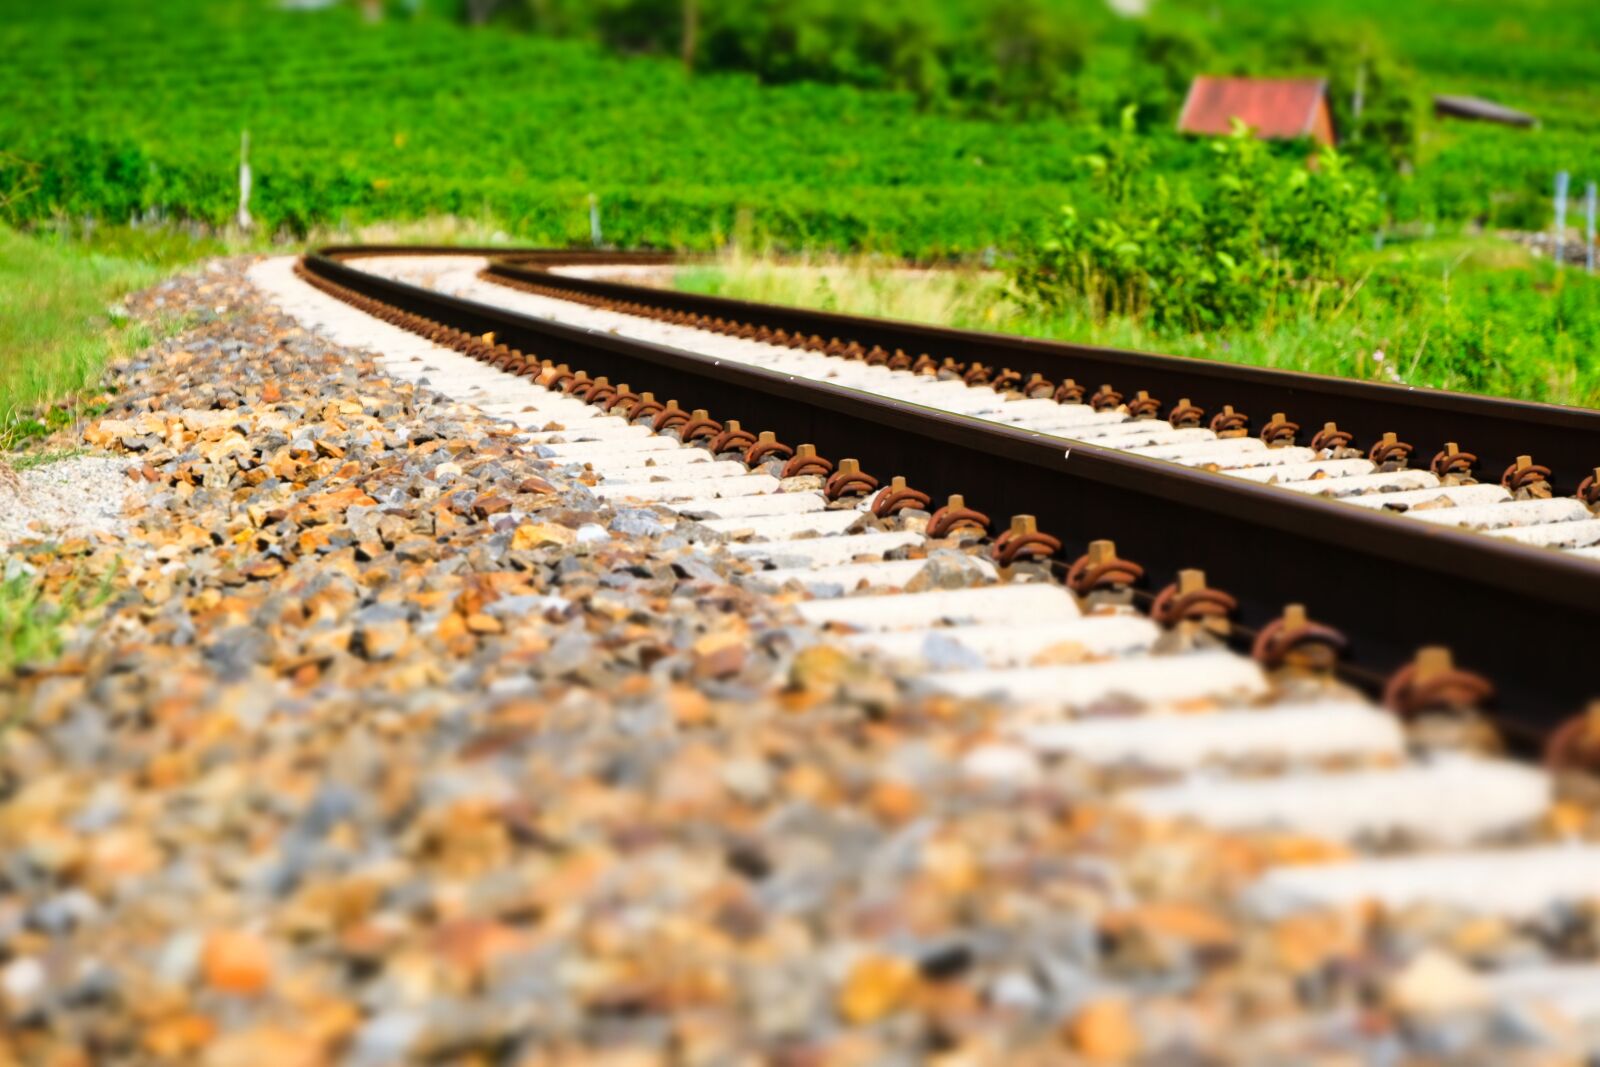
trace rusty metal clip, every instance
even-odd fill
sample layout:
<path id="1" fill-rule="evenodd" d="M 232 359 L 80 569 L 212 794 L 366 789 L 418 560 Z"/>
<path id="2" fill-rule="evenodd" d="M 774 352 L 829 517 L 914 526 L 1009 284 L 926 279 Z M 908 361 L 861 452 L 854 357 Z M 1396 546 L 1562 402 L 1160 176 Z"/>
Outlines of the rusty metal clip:
<path id="1" fill-rule="evenodd" d="M 1157 398 L 1151 397 L 1146 390 L 1139 390 L 1133 399 L 1127 403 L 1128 414 L 1135 419 L 1158 419 L 1160 415 L 1160 402 Z"/>
<path id="2" fill-rule="evenodd" d="M 964 497 L 959 494 L 952 494 L 947 499 L 947 504 L 933 513 L 926 532 L 929 537 L 941 538 L 958 531 L 967 531 L 986 532 L 990 522 L 989 516 L 966 507 Z"/>
<path id="3" fill-rule="evenodd" d="M 894 476 L 889 486 L 882 489 L 874 499 L 871 508 L 873 514 L 880 518 L 886 518 L 906 509 L 911 508 L 926 510 L 932 499 L 927 494 L 908 487 L 903 476 Z"/>
<path id="4" fill-rule="evenodd" d="M 681 426 L 688 423 L 691 418 L 690 413 L 681 408 L 676 399 L 669 399 L 665 408 L 658 412 L 652 421 L 652 429 L 658 433 L 668 429 Z"/>
<path id="5" fill-rule="evenodd" d="M 1478 458 L 1475 454 L 1461 451 L 1456 442 L 1448 442 L 1443 449 L 1434 456 L 1430 462 L 1430 470 L 1442 480 L 1454 479 L 1453 485 L 1470 478 Z"/>
<path id="6" fill-rule="evenodd" d="M 1271 448 L 1293 446 L 1299 430 L 1299 424 L 1289 421 L 1283 412 L 1275 412 L 1260 431 L 1260 439 Z"/>
<path id="7" fill-rule="evenodd" d="M 695 409 L 688 420 L 682 424 L 679 434 L 681 441 L 686 443 L 703 438 L 714 438 L 722 432 L 723 427 L 721 423 L 710 418 L 706 409 Z"/>
<path id="8" fill-rule="evenodd" d="M 1222 411 L 1213 417 L 1209 427 L 1220 438 L 1237 438 L 1246 436 L 1248 432 L 1249 417 L 1241 412 L 1236 412 L 1231 405 L 1225 405 Z"/>
<path id="9" fill-rule="evenodd" d="M 1089 403 L 1092 409 L 1098 412 L 1114 410 L 1123 403 L 1123 395 L 1113 389 L 1110 384 L 1103 384 L 1091 397 Z"/>
<path id="10" fill-rule="evenodd" d="M 1595 467 L 1590 475 L 1581 481 L 1575 495 L 1586 505 L 1592 509 L 1600 508 L 1600 467 Z"/>
<path id="11" fill-rule="evenodd" d="M 1082 403 L 1085 391 L 1073 378 L 1067 378 L 1055 389 L 1054 398 L 1060 404 L 1075 404 Z"/>
<path id="12" fill-rule="evenodd" d="M 1061 543 L 1059 539 L 1038 530 L 1035 515 L 1017 515 L 1012 518 L 1010 527 L 996 538 L 992 546 L 992 552 L 995 559 L 1001 566 L 1009 566 L 1021 559 L 1031 560 L 1047 558 L 1060 551 Z"/>
<path id="13" fill-rule="evenodd" d="M 1446 710 L 1458 711 L 1478 709 L 1493 696 L 1493 686 L 1482 676 L 1455 668 L 1449 648 L 1430 646 L 1418 650 L 1412 662 L 1396 671 L 1385 686 L 1382 700 L 1385 706 L 1403 718 L 1409 718 L 1424 712 Z"/>
<path id="14" fill-rule="evenodd" d="M 1134 584 L 1144 576 L 1142 565 L 1118 557 L 1114 540 L 1091 541 L 1084 555 L 1075 560 L 1069 569 L 1065 580 L 1067 587 L 1082 598 L 1099 591 L 1114 590 Z"/>
<path id="15" fill-rule="evenodd" d="M 1413 450 L 1413 446 L 1398 439 L 1396 433 L 1386 432 L 1370 449 L 1368 457 L 1381 471 L 1388 472 L 1406 469 Z"/>
<path id="16" fill-rule="evenodd" d="M 1172 628 L 1183 622 L 1198 622 L 1211 629 L 1226 633 L 1228 626 L 1228 619 L 1237 608 L 1237 601 L 1233 596 L 1207 586 L 1204 570 L 1186 569 L 1179 572 L 1176 581 L 1159 592 L 1150 609 L 1151 618 L 1163 627 Z"/>
<path id="17" fill-rule="evenodd" d="M 593 385 L 585 399 L 588 403 L 598 406 L 603 405 L 610 399 L 618 394 L 618 390 L 611 385 L 607 377 L 602 376 L 595 379 Z"/>
<path id="18" fill-rule="evenodd" d="M 1020 392 L 1023 378 L 1020 373 L 1009 368 L 1003 368 L 1000 373 L 989 382 L 990 386 L 998 392 Z"/>
<path id="19" fill-rule="evenodd" d="M 1347 639 L 1338 630 L 1309 620 L 1303 604 L 1288 604 L 1280 618 L 1271 621 L 1259 631 L 1252 649 L 1252 656 L 1269 669 L 1290 666 L 1317 670 L 1330 669 L 1348 645 Z"/>
<path id="20" fill-rule="evenodd" d="M 1530 456 L 1522 455 L 1503 472 L 1500 484 L 1520 499 L 1537 498 L 1550 498 L 1552 491 L 1548 481 L 1551 473 L 1550 469 L 1541 465 L 1534 464 Z"/>
<path id="21" fill-rule="evenodd" d="M 647 391 L 640 395 L 638 400 L 634 404 L 628 414 L 630 421 L 638 421 L 645 418 L 653 418 L 666 410 L 665 406 L 655 399 L 653 392 Z"/>
<path id="22" fill-rule="evenodd" d="M 742 429 L 739 420 L 729 419 L 721 431 L 712 438 L 709 447 L 712 454 L 721 454 L 727 452 L 745 452 L 757 443 L 756 436 Z"/>
<path id="23" fill-rule="evenodd" d="M 632 408 L 641 398 L 638 393 L 633 392 L 628 383 L 622 383 L 616 387 L 614 395 L 601 403 L 602 409 L 608 413 L 620 408 L 624 415 L 631 413 Z"/>
<path id="24" fill-rule="evenodd" d="M 1177 404 L 1168 412 L 1167 420 L 1175 428 L 1199 428 L 1204 420 L 1204 409 L 1192 404 L 1188 398 L 1181 398 Z"/>
<path id="25" fill-rule="evenodd" d="M 970 387 L 986 384 L 990 381 L 991 369 L 974 359 L 961 374 L 961 380 Z"/>
<path id="26" fill-rule="evenodd" d="M 781 472 L 781 478 L 790 478 L 805 475 L 830 476 L 834 469 L 832 462 L 818 455 L 813 444 L 801 444 L 784 466 Z"/>
<path id="27" fill-rule="evenodd" d="M 526 375 L 536 383 L 544 386 L 554 373 L 552 361 L 545 359 L 541 360 L 531 361 Z"/>
<path id="28" fill-rule="evenodd" d="M 762 431 L 745 452 L 744 458 L 747 465 L 753 468 L 764 462 L 770 457 L 787 459 L 795 454 L 793 449 L 777 440 L 774 431 Z"/>
<path id="29" fill-rule="evenodd" d="M 876 478 L 862 471 L 857 460 L 853 458 L 845 458 L 840 460 L 836 470 L 825 482 L 823 490 L 825 498 L 832 503 L 846 496 L 866 495 L 877 489 L 879 484 Z"/>
<path id="30" fill-rule="evenodd" d="M 1038 372 L 1033 372 L 1023 386 L 1022 391 L 1025 397 L 1032 399 L 1044 399 L 1052 397 L 1056 387 L 1054 382 L 1044 377 Z"/>
<path id="31" fill-rule="evenodd" d="M 1325 423 L 1323 428 L 1314 435 L 1309 446 L 1315 451 L 1325 451 L 1330 452 L 1344 450 L 1350 447 L 1353 437 L 1351 433 L 1339 429 L 1335 422 L 1330 421 Z"/>
<path id="32" fill-rule="evenodd" d="M 1591 773 L 1600 772 L 1600 700 L 1590 701 L 1586 710 L 1562 723 L 1548 738 L 1544 752 L 1544 763 L 1551 771 L 1576 770 Z"/>

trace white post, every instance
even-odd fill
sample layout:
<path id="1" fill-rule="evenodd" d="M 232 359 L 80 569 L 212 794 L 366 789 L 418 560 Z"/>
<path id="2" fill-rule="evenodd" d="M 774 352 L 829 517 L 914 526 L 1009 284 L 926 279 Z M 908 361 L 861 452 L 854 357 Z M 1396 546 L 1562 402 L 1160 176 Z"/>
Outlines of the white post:
<path id="1" fill-rule="evenodd" d="M 241 230 L 249 232 L 253 227 L 253 220 L 248 209 L 252 184 L 252 172 L 248 161 L 249 141 L 248 130 L 241 130 L 239 174 L 239 203 L 237 215 L 237 222 Z"/>
<path id="2" fill-rule="evenodd" d="M 1555 197 L 1554 206 L 1555 228 L 1554 258 L 1558 267 L 1564 263 L 1566 220 L 1567 205 L 1570 176 L 1567 171 L 1559 171 L 1555 178 Z"/>
<path id="3" fill-rule="evenodd" d="M 589 196 L 589 213 L 592 245 L 597 248 L 601 247 L 603 240 L 600 221 L 597 196 L 591 192 Z"/>
<path id="4" fill-rule="evenodd" d="M 1589 181 L 1586 186 L 1585 202 L 1586 206 L 1586 269 L 1591 274 L 1595 273 L 1596 254 L 1597 182 Z"/>

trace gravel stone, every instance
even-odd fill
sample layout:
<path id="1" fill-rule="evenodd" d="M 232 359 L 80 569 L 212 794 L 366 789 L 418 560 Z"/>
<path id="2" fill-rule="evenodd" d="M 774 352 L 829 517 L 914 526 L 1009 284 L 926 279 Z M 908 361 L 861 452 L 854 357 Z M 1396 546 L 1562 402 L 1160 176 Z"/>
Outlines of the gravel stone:
<path id="1" fill-rule="evenodd" d="M 74 456 L 16 472 L 15 481 L 0 476 L 0 547 L 25 540 L 47 538 L 64 538 L 115 534 L 124 530 L 123 505 L 126 497 L 137 491 L 125 472 L 127 460 L 94 456 Z"/>

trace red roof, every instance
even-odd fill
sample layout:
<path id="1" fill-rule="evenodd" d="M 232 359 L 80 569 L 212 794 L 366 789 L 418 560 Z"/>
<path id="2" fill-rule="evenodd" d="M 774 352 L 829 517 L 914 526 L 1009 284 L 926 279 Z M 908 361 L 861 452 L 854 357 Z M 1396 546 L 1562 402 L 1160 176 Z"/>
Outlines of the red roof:
<path id="1" fill-rule="evenodd" d="M 1264 138 L 1293 138 L 1313 135 L 1317 115 L 1324 102 L 1326 87 L 1325 79 L 1287 79 L 1197 76 L 1193 81 L 1179 119 L 1178 127 L 1181 132 L 1207 134 L 1229 133 L 1233 117 L 1242 120 Z"/>

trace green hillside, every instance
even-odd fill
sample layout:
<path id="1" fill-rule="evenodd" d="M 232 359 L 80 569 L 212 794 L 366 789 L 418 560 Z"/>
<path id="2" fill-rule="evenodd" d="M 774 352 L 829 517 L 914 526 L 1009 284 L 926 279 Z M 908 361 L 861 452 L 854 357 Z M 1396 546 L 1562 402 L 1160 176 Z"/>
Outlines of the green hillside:
<path id="1" fill-rule="evenodd" d="M 0 67 L 0 210 L 11 223 L 90 215 L 119 222 L 151 212 L 223 226 L 234 212 L 240 130 L 250 130 L 255 183 L 252 212 L 268 230 L 300 235 L 316 224 L 454 214 L 491 217 L 519 239 L 560 243 L 588 239 L 587 197 L 599 196 L 606 239 L 622 245 L 715 246 L 733 237 L 791 247 L 866 247 L 913 253 L 957 253 L 1014 243 L 1083 187 L 1079 159 L 1123 100 L 1144 100 L 1155 163 L 1162 173 L 1195 172 L 1204 147 L 1171 134 L 1164 111 L 1192 63 L 1212 69 L 1302 68 L 1323 44 L 1305 41 L 1298 7 L 1176 0 L 1143 24 L 1105 16 L 1086 26 L 1066 103 L 1007 111 L 914 93 L 802 82 L 772 86 L 740 71 L 701 72 L 692 78 L 666 56 L 623 55 L 580 32 L 564 40 L 502 24 L 473 29 L 431 11 L 366 23 L 354 6 L 295 12 L 254 0 L 170 0 L 139 6 L 64 0 L 50 5 L 11 5 L 0 36 L 8 62 Z M 1328 65 L 1347 72 L 1359 49 L 1374 48 L 1407 71 L 1405 99 L 1414 105 L 1429 88 L 1490 92 L 1548 115 L 1538 132 L 1424 124 L 1414 162 L 1385 177 L 1388 209 L 1398 219 L 1456 221 L 1507 214 L 1507 202 L 1535 216 L 1554 168 L 1600 174 L 1600 140 L 1586 87 L 1594 85 L 1593 10 L 1569 0 L 1512 19 L 1479 0 L 1401 5 L 1362 0 L 1367 16 L 1327 18 Z M 1449 19 L 1454 44 L 1408 32 L 1418 20 Z"/>

